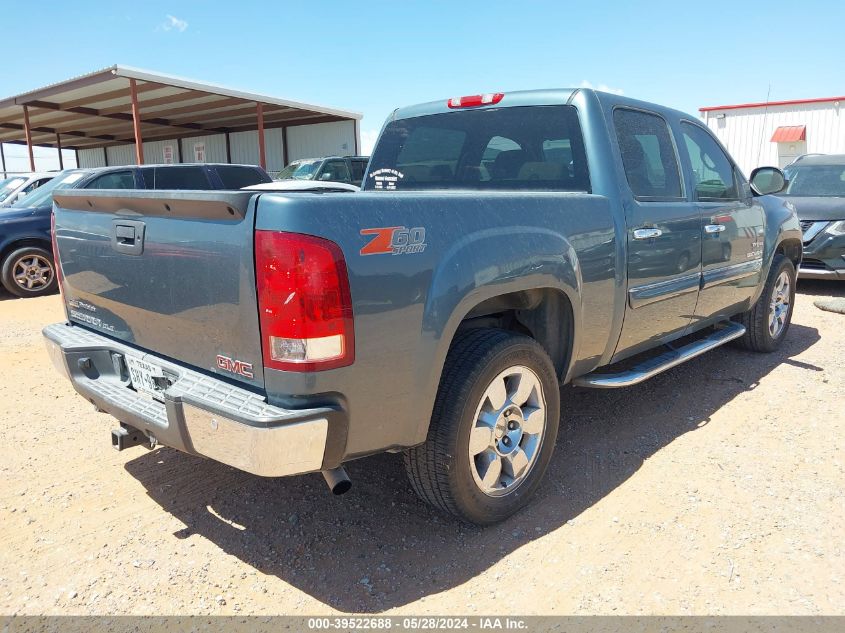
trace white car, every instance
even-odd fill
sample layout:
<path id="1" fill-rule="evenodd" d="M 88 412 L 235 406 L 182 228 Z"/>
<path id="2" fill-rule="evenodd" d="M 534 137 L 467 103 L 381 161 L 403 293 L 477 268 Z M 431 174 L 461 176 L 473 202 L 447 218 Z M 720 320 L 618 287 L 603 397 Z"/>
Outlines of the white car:
<path id="1" fill-rule="evenodd" d="M 287 192 L 304 191 L 321 192 L 356 192 L 361 190 L 358 186 L 342 182 L 326 181 L 294 180 L 283 180 L 257 184 L 242 188 L 248 190 L 272 191 Z"/>
<path id="2" fill-rule="evenodd" d="M 21 174 L 9 177 L 0 181 L 0 207 L 7 207 L 11 206 L 28 194 L 55 177 L 57 172 L 38 172 L 30 174 Z"/>

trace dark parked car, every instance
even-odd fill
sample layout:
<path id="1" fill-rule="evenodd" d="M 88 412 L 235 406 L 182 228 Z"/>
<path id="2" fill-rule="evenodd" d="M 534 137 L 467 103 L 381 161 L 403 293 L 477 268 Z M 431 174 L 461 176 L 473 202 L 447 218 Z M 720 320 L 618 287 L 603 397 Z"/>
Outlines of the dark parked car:
<path id="1" fill-rule="evenodd" d="M 54 292 L 57 287 L 51 246 L 50 225 L 53 191 L 68 188 L 103 189 L 211 190 L 236 189 L 260 183 L 272 182 L 269 176 L 261 167 L 248 165 L 205 164 L 201 165 L 164 165 L 128 166 L 66 170 L 11 207 L 0 210 L 0 282 L 9 292 L 22 297 L 37 296 Z"/>
<path id="2" fill-rule="evenodd" d="M 362 156 L 349 156 L 345 157 L 333 156 L 332 157 L 301 159 L 293 161 L 275 176 L 275 180 L 313 180 L 338 182 L 356 185 L 360 187 L 370 157 Z"/>
<path id="3" fill-rule="evenodd" d="M 805 155 L 786 168 L 786 174 L 789 181 L 786 190 L 777 195 L 784 197 L 795 206 L 803 232 L 804 256 L 798 272 L 801 278 L 845 280 L 845 155 Z"/>

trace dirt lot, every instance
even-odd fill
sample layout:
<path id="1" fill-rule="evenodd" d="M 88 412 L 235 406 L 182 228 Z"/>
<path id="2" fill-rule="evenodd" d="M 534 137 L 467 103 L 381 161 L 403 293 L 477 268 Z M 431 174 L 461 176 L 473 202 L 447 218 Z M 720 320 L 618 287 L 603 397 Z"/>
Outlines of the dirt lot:
<path id="1" fill-rule="evenodd" d="M 332 612 L 439 614 L 845 614 L 845 398 L 845 317 L 815 309 L 814 297 L 845 294 L 845 284 L 802 282 L 794 322 L 781 352 L 762 356 L 729 348 L 718 350 L 634 388 L 613 392 L 564 389 L 562 433 L 544 488 L 531 507 L 502 525 L 484 530 L 457 524 L 417 501 L 405 479 L 399 456 L 385 455 L 349 464 L 353 493 L 333 499 L 319 475 L 268 481 L 168 449 L 112 451 L 109 436 L 114 420 L 92 410 L 48 364 L 39 327 L 63 318 L 58 297 L 23 301 L 0 295 L 0 437 L 5 450 L 0 466 L 0 614 L 183 614 L 198 613 L 321 614 Z"/>

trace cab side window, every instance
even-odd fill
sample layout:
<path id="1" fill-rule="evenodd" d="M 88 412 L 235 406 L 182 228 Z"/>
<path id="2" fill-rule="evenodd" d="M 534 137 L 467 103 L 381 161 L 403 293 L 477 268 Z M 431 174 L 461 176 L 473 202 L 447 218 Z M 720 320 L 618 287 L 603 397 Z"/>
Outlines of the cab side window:
<path id="1" fill-rule="evenodd" d="M 261 169 L 237 165 L 220 165 L 216 167 L 217 173 L 225 189 L 239 189 L 257 184 L 272 181 Z"/>
<path id="2" fill-rule="evenodd" d="M 188 166 L 167 166 L 151 168 L 143 173 L 146 189 L 161 190 L 210 190 L 212 187 L 204 167 L 196 165 Z"/>
<path id="3" fill-rule="evenodd" d="M 734 169 L 728 157 L 710 134 L 699 126 L 686 122 L 682 122 L 681 127 L 684 141 L 683 146 L 687 153 L 691 164 L 694 180 L 694 189 L 695 199 L 699 201 L 714 201 L 739 200 L 737 181 Z"/>
<path id="4" fill-rule="evenodd" d="M 105 174 L 95 179 L 84 187 L 90 189 L 130 189 L 135 188 L 134 177 L 132 171 L 118 171 Z"/>
<path id="5" fill-rule="evenodd" d="M 627 181 L 635 198 L 652 201 L 677 200 L 683 197 L 678 161 L 667 124 L 660 116 L 642 111 L 619 108 L 614 111 L 614 123 Z"/>
<path id="6" fill-rule="evenodd" d="M 367 161 L 363 160 L 353 159 L 351 162 L 351 169 L 352 183 L 359 186 L 362 184 L 363 178 L 367 165 Z"/>
<path id="7" fill-rule="evenodd" d="M 322 181 L 332 181 L 337 182 L 350 183 L 351 181 L 349 170 L 345 161 L 341 160 L 333 160 L 327 162 L 323 168 L 321 173 L 318 179 Z"/>
<path id="8" fill-rule="evenodd" d="M 21 195 L 24 195 L 30 193 L 45 183 L 50 180 L 49 178 L 47 179 L 43 179 L 35 180 L 22 190 Z"/>

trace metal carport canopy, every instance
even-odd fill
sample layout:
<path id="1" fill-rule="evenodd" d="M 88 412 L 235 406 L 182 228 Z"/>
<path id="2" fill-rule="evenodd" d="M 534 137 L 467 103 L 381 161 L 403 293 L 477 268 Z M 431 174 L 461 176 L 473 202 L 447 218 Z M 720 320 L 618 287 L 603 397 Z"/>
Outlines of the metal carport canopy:
<path id="1" fill-rule="evenodd" d="M 29 92 L 0 100 L 0 143 L 27 144 L 30 151 L 30 166 L 34 172 L 33 145 L 70 149 L 98 148 L 135 143 L 137 163 L 143 164 L 143 142 L 224 133 L 340 121 L 354 121 L 356 130 L 362 114 L 235 90 L 221 86 L 119 65 L 108 68 Z M 264 135 L 259 133 L 260 163 L 264 166 Z"/>

